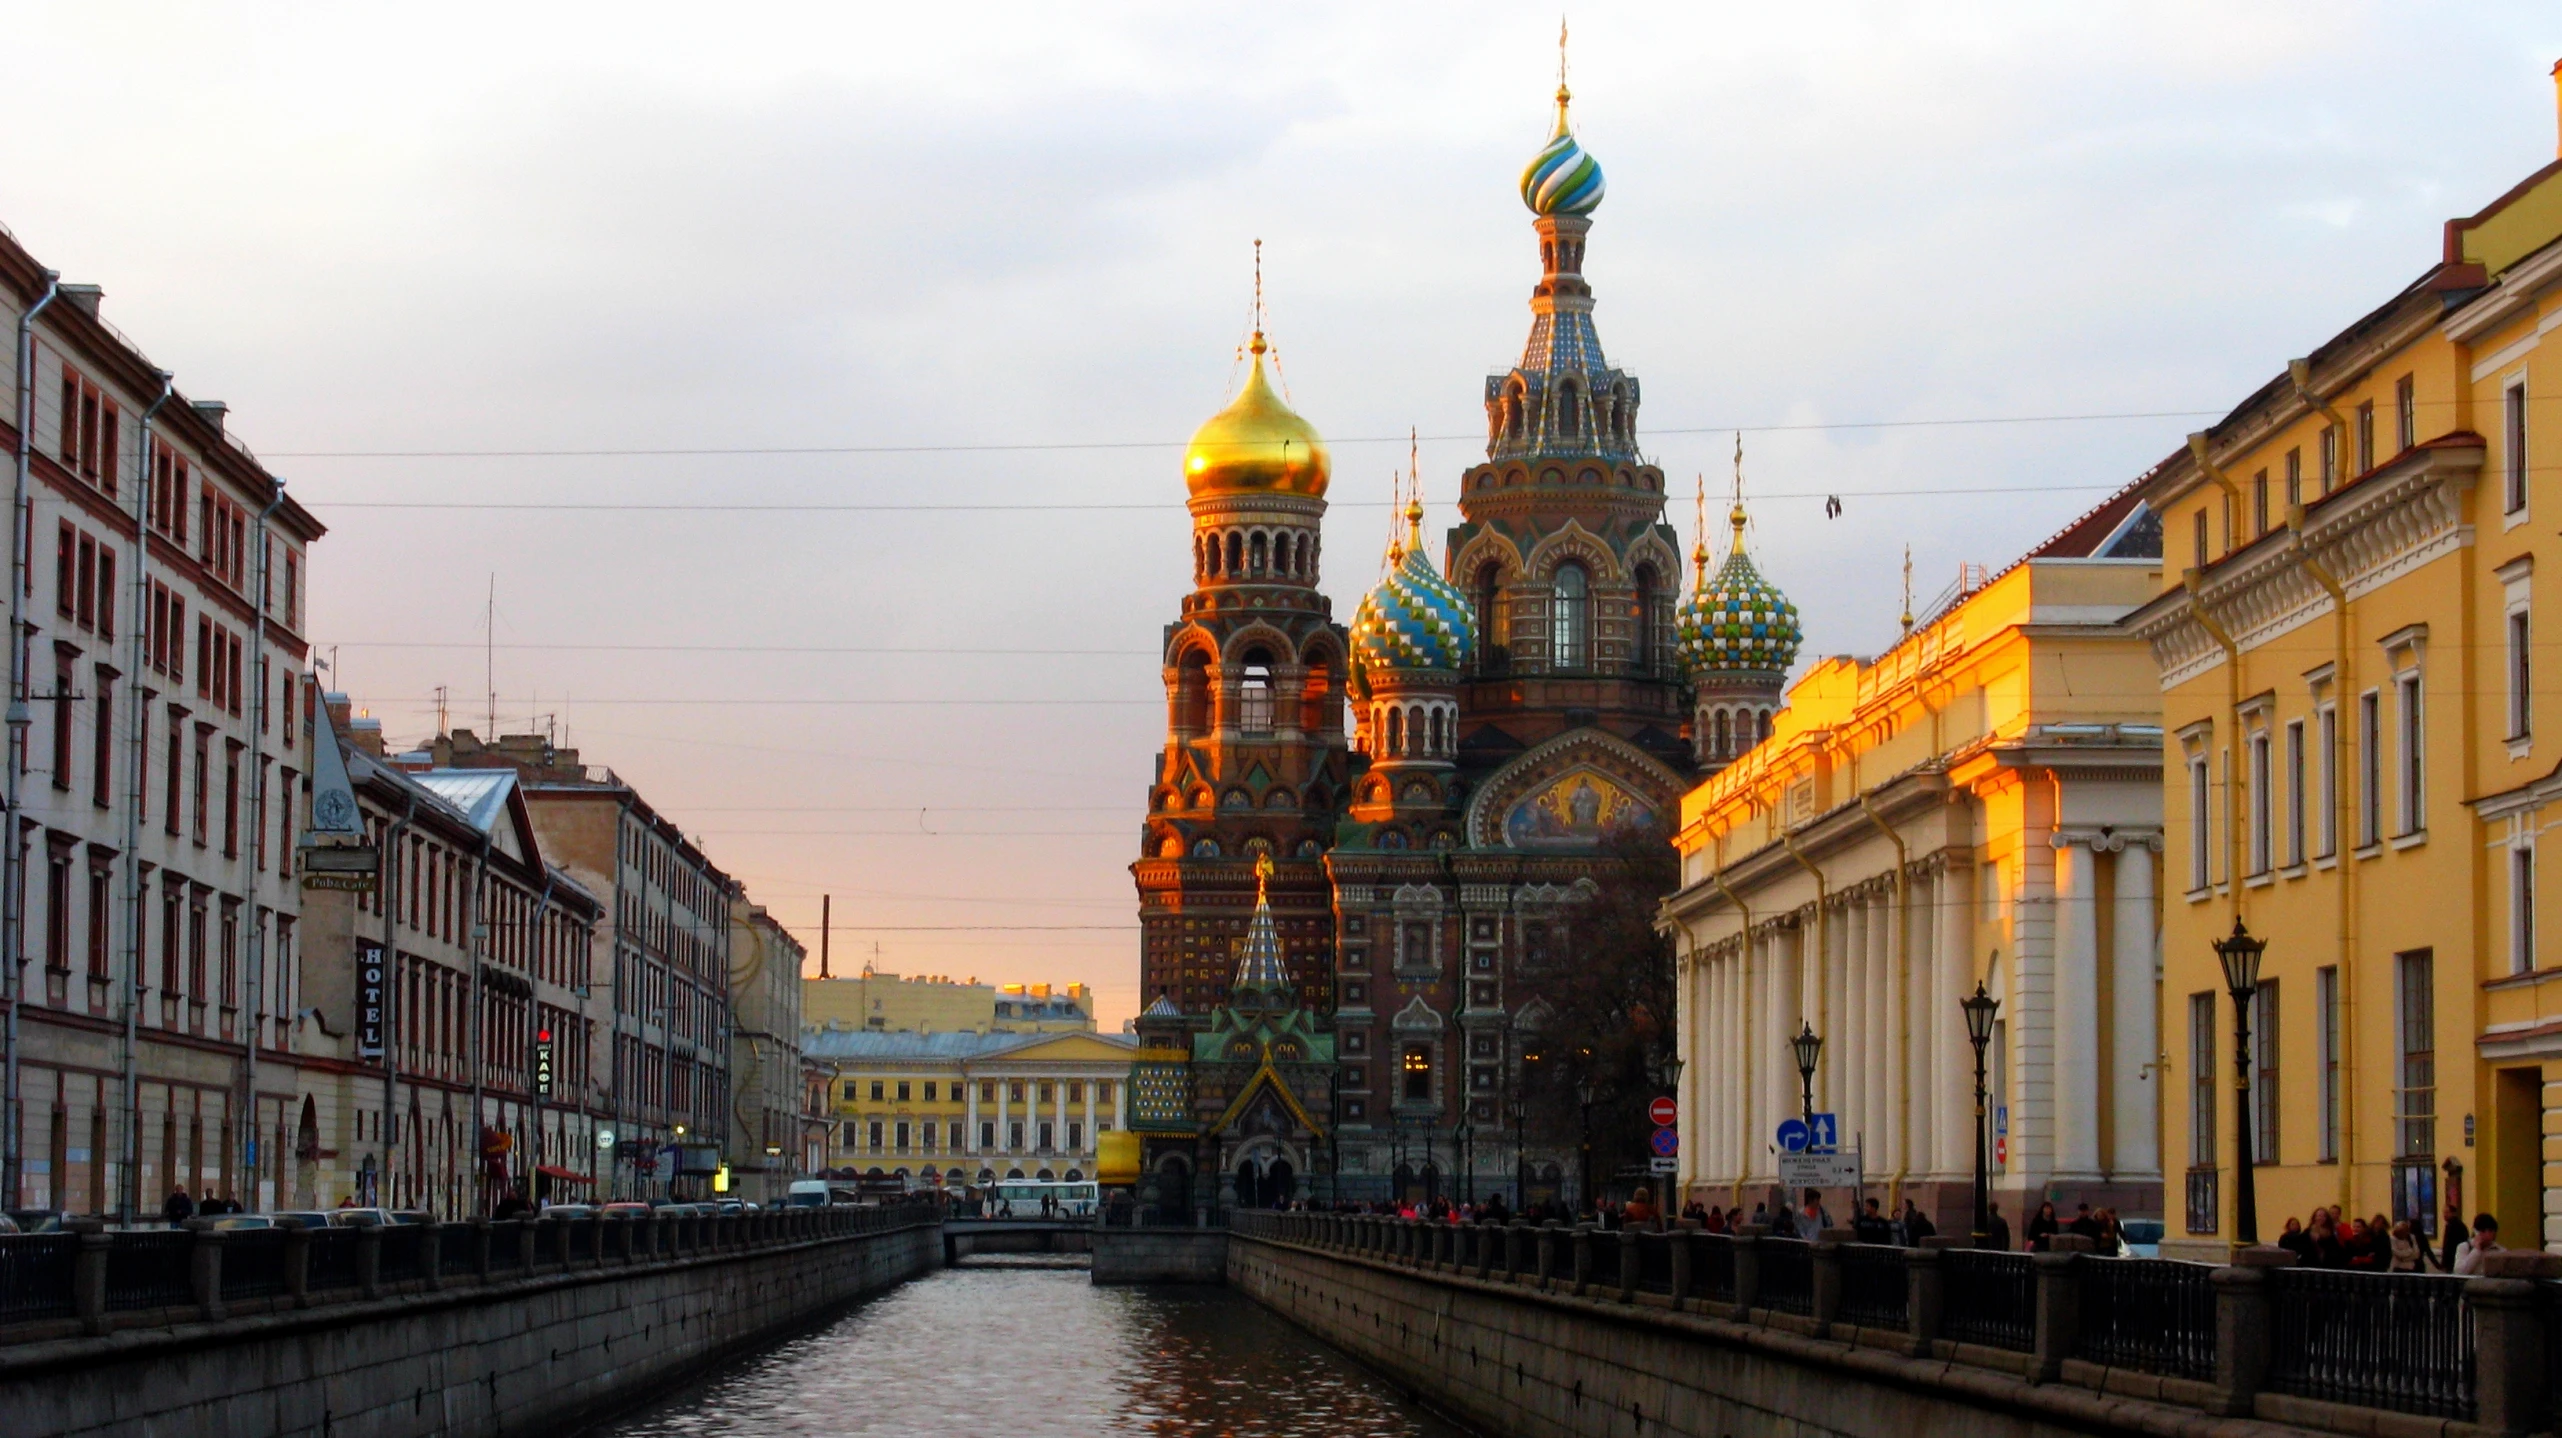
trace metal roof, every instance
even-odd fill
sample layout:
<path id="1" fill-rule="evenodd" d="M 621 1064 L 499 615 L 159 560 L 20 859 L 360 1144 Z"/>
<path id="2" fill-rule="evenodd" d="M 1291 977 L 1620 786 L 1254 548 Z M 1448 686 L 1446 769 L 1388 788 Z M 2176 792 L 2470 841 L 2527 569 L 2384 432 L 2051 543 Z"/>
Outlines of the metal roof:
<path id="1" fill-rule="evenodd" d="M 471 824 L 484 834 L 494 834 L 498 823 L 506 811 L 507 799 L 518 780 L 513 769 L 439 769 L 410 775 L 418 784 L 463 812 Z"/>

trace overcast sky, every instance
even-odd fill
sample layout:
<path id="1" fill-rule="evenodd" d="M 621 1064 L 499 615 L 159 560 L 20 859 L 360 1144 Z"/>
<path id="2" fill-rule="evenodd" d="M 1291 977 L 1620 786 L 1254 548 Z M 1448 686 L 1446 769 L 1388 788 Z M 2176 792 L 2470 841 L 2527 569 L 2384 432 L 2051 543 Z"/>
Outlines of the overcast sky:
<path id="1" fill-rule="evenodd" d="M 1163 719 L 1155 647 L 1190 578 L 1179 446 L 1233 384 L 1257 236 L 1290 395 L 1336 446 L 1328 588 L 1342 617 L 1374 576 L 1391 474 L 1416 426 L 1436 529 L 1482 431 L 1481 378 L 1519 353 L 1536 248 L 1514 181 L 1549 125 L 1557 14 L 1552 4 L 912 6 L 80 4 L 5 5 L 10 61 L 0 96 L 0 222 L 69 281 L 103 284 L 107 316 L 263 455 L 332 529 L 313 563 L 312 637 L 397 744 L 431 733 L 441 684 L 458 724 L 484 728 L 491 660 L 502 730 L 550 715 L 589 762 L 615 766 L 816 948 L 819 894 L 834 893 L 839 963 L 1094 985 L 1108 1026 L 1136 1008 L 1135 903 L 1127 871 Z M 2549 4 L 2060 3 L 1584 6 L 1572 16 L 1576 129 L 1610 179 L 1586 261 L 1606 349 L 1645 383 L 1641 434 L 1684 495 L 1745 427 L 1758 559 L 1805 611 L 1809 653 L 1873 653 L 1894 636 L 1903 545 L 1925 600 L 1967 562 L 2015 557 L 2434 261 L 2444 218 L 2473 211 L 2554 155 L 2562 13 Z M 352 458 L 320 452 L 867 447 L 882 453 Z M 2131 414 L 2055 423 L 1933 426 L 1910 421 Z M 955 510 L 756 510 L 790 504 L 988 506 Z"/>

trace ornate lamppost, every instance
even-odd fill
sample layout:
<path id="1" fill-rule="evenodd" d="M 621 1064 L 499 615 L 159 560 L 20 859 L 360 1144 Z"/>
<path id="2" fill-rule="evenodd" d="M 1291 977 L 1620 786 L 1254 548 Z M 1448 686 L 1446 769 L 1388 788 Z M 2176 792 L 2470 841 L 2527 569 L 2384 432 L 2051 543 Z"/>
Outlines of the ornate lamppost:
<path id="1" fill-rule="evenodd" d="M 1464 1115 L 1453 1131 L 1452 1136 L 1462 1155 L 1462 1183 L 1458 1201 L 1463 1205 L 1471 1201 L 1474 1190 L 1473 1157 L 1474 1125 Z"/>
<path id="2" fill-rule="evenodd" d="M 1960 1001 L 1974 1058 L 1975 1125 L 1972 1238 L 1975 1247 L 1983 1248 L 1989 1240 L 1990 1225 L 1989 1196 L 1989 1146 L 1987 1118 L 1986 1055 L 1999 1005 L 1980 980 L 1974 995 Z"/>
<path id="3" fill-rule="evenodd" d="M 2213 943 L 2234 1008 L 2236 1043 L 2236 1139 L 2235 1242 L 2243 1247 L 2258 1244 L 2258 1237 L 2252 1136 L 2251 1065 L 2249 1006 L 2259 986 L 2259 969 L 2267 941 L 2250 934 L 2237 913 L 2231 934 Z"/>
<path id="4" fill-rule="evenodd" d="M 1810 1124 L 1814 1112 L 1811 1088 L 1812 1078 L 1818 1065 L 1823 1039 L 1812 1030 L 1810 1024 L 1801 1020 L 1801 1033 L 1790 1041 L 1801 1077 L 1802 1119 Z"/>

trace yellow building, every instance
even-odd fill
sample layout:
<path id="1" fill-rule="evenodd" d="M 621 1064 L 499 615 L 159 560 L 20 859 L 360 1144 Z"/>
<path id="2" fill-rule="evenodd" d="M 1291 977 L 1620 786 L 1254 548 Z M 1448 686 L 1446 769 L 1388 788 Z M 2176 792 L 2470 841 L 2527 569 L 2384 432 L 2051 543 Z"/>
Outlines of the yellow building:
<path id="1" fill-rule="evenodd" d="M 1909 1196 L 1947 1232 L 1967 1231 L 1974 1160 L 1972 1053 L 1959 1002 L 1981 982 L 2003 1005 L 1990 1056 L 1996 1196 L 2013 1222 L 2038 1197 L 2158 1215 L 2162 1190 L 2151 1065 L 2162 740 L 2149 653 L 2115 625 L 2157 590 L 2160 533 L 2130 487 L 1988 582 L 1977 568 L 1954 600 L 1875 660 L 1818 660 L 1791 686 L 1766 738 L 1684 797 L 1679 834 L 1683 885 L 1663 909 L 1680 965 L 1681 1189 L 1710 1203 L 1768 1201 L 1777 1182 L 1773 1129 L 1801 1109 L 1800 1075 L 1789 1041 L 1806 1025 L 1825 1040 L 1812 1086 L 1815 1110 L 1839 1114 L 1841 1149 L 1861 1151 L 1869 1193 L 1892 1206 Z"/>
<path id="2" fill-rule="evenodd" d="M 1056 991 L 1051 984 L 986 984 L 976 980 L 867 971 L 856 977 L 803 979 L 802 1020 L 809 1026 L 898 1033 L 1093 1033 L 1097 1029 L 1091 989 L 1083 984 L 1070 984 Z"/>
<path id="3" fill-rule="evenodd" d="M 2251 1137 L 2261 1238 L 2320 1204 L 2430 1223 L 2450 1207 L 2499 1213 L 2511 1244 L 2562 1238 L 2550 1147 L 2562 1081 L 2562 968 L 2543 964 L 2535 880 L 2539 832 L 2562 796 L 2562 730 L 2535 617 L 2536 570 L 2562 504 L 2562 352 L 2539 348 L 2562 318 L 2562 163 L 2557 161 L 2470 219 L 2454 220 L 2421 276 L 2272 380 L 2144 479 L 2144 495 L 2165 518 L 2167 588 L 2129 623 L 2153 647 L 2164 702 L 2167 841 L 2163 1011 L 2167 1154 L 2187 1175 L 2165 1251 L 2206 1257 L 2236 1238 L 2236 1017 L 2211 943 L 2241 921 L 2267 942 L 2262 987 L 2253 1001 Z"/>
<path id="4" fill-rule="evenodd" d="M 1081 1180 L 1094 1177 L 1099 1134 L 1125 1129 L 1126 1081 L 1136 1041 L 1123 1035 L 891 1032 L 827 1029 L 804 1034 L 804 1058 L 827 1074 L 827 1112 L 833 1122 L 825 1166 L 835 1173 L 959 1184 L 1006 1178 Z"/>

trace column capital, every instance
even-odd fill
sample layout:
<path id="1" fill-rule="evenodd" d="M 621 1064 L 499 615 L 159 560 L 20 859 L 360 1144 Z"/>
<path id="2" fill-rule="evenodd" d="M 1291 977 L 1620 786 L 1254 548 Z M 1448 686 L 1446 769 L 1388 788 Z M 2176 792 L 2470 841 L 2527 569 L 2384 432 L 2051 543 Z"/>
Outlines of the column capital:
<path id="1" fill-rule="evenodd" d="M 2058 850 L 2074 847 L 2085 847 L 2096 853 L 2116 853 L 2132 848 L 2144 848 L 2159 853 L 2163 846 L 2163 834 L 2158 826 L 2128 825 L 2062 825 L 2051 831 L 2049 845 Z"/>

